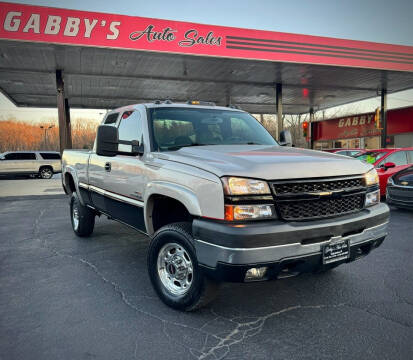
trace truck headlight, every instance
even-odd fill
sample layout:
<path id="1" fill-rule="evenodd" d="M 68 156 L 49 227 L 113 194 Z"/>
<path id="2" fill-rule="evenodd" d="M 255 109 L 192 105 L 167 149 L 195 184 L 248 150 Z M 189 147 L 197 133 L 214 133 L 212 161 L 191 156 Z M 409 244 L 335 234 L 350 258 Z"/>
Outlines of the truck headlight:
<path id="1" fill-rule="evenodd" d="M 394 185 L 394 181 L 393 181 L 392 177 L 389 177 L 387 183 L 389 185 Z"/>
<path id="2" fill-rule="evenodd" d="M 233 177 L 223 177 L 222 179 L 224 190 L 225 195 L 260 195 L 271 194 L 270 189 L 267 182 L 259 180 L 253 179 Z"/>
<path id="3" fill-rule="evenodd" d="M 225 205 L 225 220 L 229 221 L 250 220 L 254 220 L 274 218 L 275 216 L 275 210 L 273 205 Z"/>
<path id="4" fill-rule="evenodd" d="M 376 169 L 373 168 L 368 172 L 364 174 L 365 184 L 366 186 L 370 186 L 379 184 L 379 178 Z"/>
<path id="5" fill-rule="evenodd" d="M 380 190 L 376 190 L 376 191 L 366 193 L 365 203 L 365 207 L 367 207 L 375 205 L 379 203 L 380 201 Z"/>

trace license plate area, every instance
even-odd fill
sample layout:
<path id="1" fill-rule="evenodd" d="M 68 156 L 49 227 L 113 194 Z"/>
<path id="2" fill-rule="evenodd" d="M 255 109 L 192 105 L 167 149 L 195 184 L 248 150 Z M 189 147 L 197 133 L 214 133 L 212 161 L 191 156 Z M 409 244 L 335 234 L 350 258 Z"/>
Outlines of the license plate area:
<path id="1" fill-rule="evenodd" d="M 329 264 L 334 262 L 341 261 L 348 259 L 350 255 L 350 248 L 349 239 L 339 239 L 341 240 L 336 240 L 324 245 L 322 248 L 322 256 L 323 264 Z"/>

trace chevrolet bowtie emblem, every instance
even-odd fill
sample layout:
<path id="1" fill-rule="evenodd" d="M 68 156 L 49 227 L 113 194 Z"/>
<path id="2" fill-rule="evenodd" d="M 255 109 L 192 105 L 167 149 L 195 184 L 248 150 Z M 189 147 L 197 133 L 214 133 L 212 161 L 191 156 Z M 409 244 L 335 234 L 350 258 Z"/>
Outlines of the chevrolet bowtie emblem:
<path id="1" fill-rule="evenodd" d="M 403 182 L 402 180 L 401 185 L 403 185 L 407 186 L 408 184 L 408 182 L 404 181 Z"/>
<path id="2" fill-rule="evenodd" d="M 329 192 L 325 191 L 327 192 L 312 192 L 311 195 L 320 196 L 328 196 L 333 194 L 333 192 Z"/>

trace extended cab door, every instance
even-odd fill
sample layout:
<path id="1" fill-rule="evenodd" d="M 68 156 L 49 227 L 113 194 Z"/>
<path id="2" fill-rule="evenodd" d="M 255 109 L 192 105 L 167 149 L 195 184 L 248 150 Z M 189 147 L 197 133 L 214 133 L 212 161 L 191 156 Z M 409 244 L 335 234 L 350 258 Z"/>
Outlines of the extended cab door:
<path id="1" fill-rule="evenodd" d="M 118 151 L 122 153 L 108 159 L 106 165 L 106 175 L 104 179 L 104 186 L 107 191 L 105 201 L 106 210 L 108 214 L 117 219 L 142 231 L 146 231 L 144 223 L 143 204 L 144 174 L 145 168 L 143 156 L 135 156 L 127 155 L 131 148 L 131 145 L 126 145 L 119 143 Z M 122 113 L 118 122 L 119 141 L 138 141 L 141 145 L 143 140 L 142 120 L 139 111 L 126 111 Z"/>
<path id="2" fill-rule="evenodd" d="M 94 148 L 89 158 L 88 171 L 88 185 L 79 183 L 81 189 L 84 185 L 88 186 L 88 193 L 89 197 L 87 198 L 95 208 L 104 212 L 107 212 L 105 201 L 105 197 L 106 185 L 108 173 L 105 169 L 105 164 L 106 164 L 113 160 L 113 157 L 100 156 L 96 154 L 96 143 Z M 116 126 L 119 115 L 118 112 L 108 114 L 102 124 Z"/>

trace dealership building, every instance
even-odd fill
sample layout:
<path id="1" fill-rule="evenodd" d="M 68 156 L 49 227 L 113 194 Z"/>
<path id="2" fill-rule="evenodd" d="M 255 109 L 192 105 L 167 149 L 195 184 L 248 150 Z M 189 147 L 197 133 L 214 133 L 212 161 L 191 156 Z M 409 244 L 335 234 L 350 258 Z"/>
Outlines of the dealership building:
<path id="1" fill-rule="evenodd" d="M 355 115 L 320 121 L 312 123 L 312 132 L 313 148 L 319 150 L 330 148 L 357 148 L 376 149 L 381 147 L 380 143 L 381 129 L 377 128 L 374 119 L 374 112 Z M 413 107 L 405 107 L 396 109 L 388 110 L 387 115 L 387 129 L 386 146 L 391 148 L 396 147 L 413 147 Z"/>

